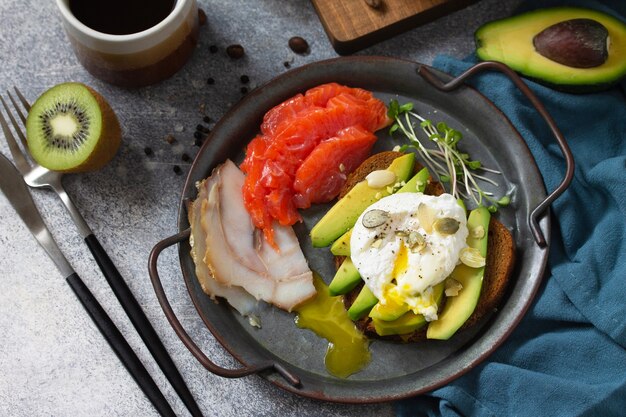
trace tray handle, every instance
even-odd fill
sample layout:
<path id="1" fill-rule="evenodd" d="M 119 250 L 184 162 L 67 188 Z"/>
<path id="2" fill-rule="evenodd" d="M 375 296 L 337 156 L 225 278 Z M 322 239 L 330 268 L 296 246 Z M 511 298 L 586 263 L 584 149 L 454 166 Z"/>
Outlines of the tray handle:
<path id="1" fill-rule="evenodd" d="M 442 91 L 450 91 L 456 89 L 467 79 L 478 73 L 488 70 L 496 70 L 506 75 L 512 82 L 526 97 L 531 103 L 547 124 L 554 136 L 565 158 L 566 166 L 566 171 L 563 179 L 559 185 L 542 201 L 531 211 L 528 221 L 529 226 L 537 244 L 541 247 L 545 247 L 547 243 L 538 223 L 538 218 L 545 212 L 552 202 L 562 194 L 569 185 L 574 175 L 574 159 L 570 149 L 565 139 L 551 116 L 540 101 L 531 90 L 513 70 L 504 64 L 492 61 L 485 61 L 477 64 L 471 67 L 455 78 L 446 83 L 442 82 L 427 66 L 420 66 L 417 71 L 424 79 L 436 88 Z"/>
<path id="2" fill-rule="evenodd" d="M 298 387 L 301 385 L 300 379 L 280 364 L 272 361 L 266 361 L 253 365 L 246 365 L 238 369 L 229 369 L 221 367 L 209 359 L 195 343 L 186 331 L 175 314 L 166 296 L 158 271 L 157 265 L 158 257 L 164 249 L 188 239 L 190 235 L 190 229 L 187 229 L 177 234 L 169 237 L 157 243 L 153 248 L 149 257 L 149 274 L 158 300 L 170 324 L 183 343 L 200 363 L 208 370 L 217 375 L 228 378 L 237 378 L 254 374 L 273 369 L 285 379 L 291 386 Z"/>

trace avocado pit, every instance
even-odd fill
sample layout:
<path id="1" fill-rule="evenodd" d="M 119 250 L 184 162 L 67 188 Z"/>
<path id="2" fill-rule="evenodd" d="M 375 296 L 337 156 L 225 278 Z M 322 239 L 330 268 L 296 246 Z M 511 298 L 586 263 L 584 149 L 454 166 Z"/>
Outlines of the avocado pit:
<path id="1" fill-rule="evenodd" d="M 578 18 L 560 22 L 550 26 L 542 31 L 533 38 L 533 44 L 537 52 L 548 59 L 573 68 L 592 68 L 602 65 L 608 58 L 607 42 L 609 33 L 605 26 L 594 20 L 586 18 Z"/>

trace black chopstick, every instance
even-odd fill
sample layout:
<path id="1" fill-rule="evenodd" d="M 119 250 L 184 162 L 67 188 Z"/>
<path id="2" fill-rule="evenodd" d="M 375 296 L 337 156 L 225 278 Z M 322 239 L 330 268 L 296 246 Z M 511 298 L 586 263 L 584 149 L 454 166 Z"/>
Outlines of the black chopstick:
<path id="1" fill-rule="evenodd" d="M 86 243 L 118 300 L 145 344 L 174 389 L 178 394 L 193 417 L 202 417 L 203 415 L 180 373 L 149 320 L 125 281 L 94 234 L 90 234 L 85 239 Z"/>

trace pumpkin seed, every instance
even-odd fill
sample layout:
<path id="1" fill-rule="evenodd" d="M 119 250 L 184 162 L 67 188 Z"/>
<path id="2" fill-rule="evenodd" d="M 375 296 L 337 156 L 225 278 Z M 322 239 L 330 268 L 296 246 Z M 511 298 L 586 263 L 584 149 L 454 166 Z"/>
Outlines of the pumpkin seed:
<path id="1" fill-rule="evenodd" d="M 463 285 L 458 281 L 452 278 L 448 278 L 445 282 L 445 293 L 446 297 L 457 296 L 463 287 Z"/>
<path id="2" fill-rule="evenodd" d="M 410 231 L 408 238 L 408 245 L 412 252 L 415 253 L 421 252 L 426 246 L 426 241 L 423 235 L 415 231 Z"/>
<path id="3" fill-rule="evenodd" d="M 383 210 L 378 209 L 374 209 L 367 212 L 363 215 L 362 222 L 363 226 L 367 228 L 374 228 L 379 226 L 385 223 L 390 217 L 389 213 Z"/>
<path id="4" fill-rule="evenodd" d="M 455 234 L 458 230 L 461 223 L 454 218 L 446 217 L 444 218 L 438 219 L 434 222 L 433 227 L 438 233 L 445 235 L 451 235 Z"/>
<path id="5" fill-rule="evenodd" d="M 486 262 L 485 256 L 484 258 L 478 249 L 469 247 L 465 247 L 460 254 L 460 259 L 462 263 L 472 268 L 479 268 L 485 266 Z"/>
<path id="6" fill-rule="evenodd" d="M 476 239 L 482 239 L 485 235 L 485 230 L 483 226 L 482 225 L 478 225 L 471 230 L 471 236 Z"/>
<path id="7" fill-rule="evenodd" d="M 387 170 L 375 170 L 367 175 L 366 178 L 368 186 L 372 188 L 382 188 L 388 185 L 393 184 L 396 180 L 396 176 L 394 172 Z"/>
<path id="8" fill-rule="evenodd" d="M 428 235 L 432 232 L 432 227 L 434 220 L 435 213 L 433 209 L 424 203 L 419 203 L 417 211 L 417 217 L 421 227 L 422 227 Z"/>

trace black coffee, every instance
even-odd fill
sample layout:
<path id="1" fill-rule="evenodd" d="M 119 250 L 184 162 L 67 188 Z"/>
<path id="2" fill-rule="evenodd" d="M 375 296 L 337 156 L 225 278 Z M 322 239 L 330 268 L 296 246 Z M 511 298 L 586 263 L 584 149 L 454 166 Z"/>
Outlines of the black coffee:
<path id="1" fill-rule="evenodd" d="M 140 32 L 154 26 L 166 18 L 174 8 L 177 0 L 70 0 L 69 5 L 71 11 L 78 20 L 90 28 L 103 33 L 118 35 L 130 34 Z"/>

